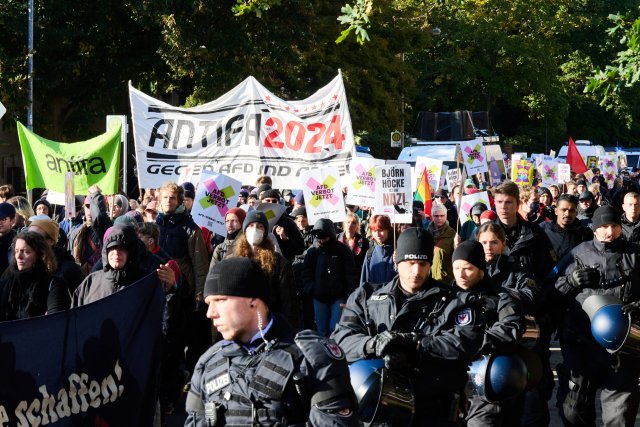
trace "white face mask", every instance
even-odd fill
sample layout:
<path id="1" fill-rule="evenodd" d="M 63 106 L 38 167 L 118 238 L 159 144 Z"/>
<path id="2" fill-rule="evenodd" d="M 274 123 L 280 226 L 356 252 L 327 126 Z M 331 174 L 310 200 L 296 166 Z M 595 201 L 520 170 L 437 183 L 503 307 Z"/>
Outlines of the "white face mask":
<path id="1" fill-rule="evenodd" d="M 255 228 L 247 228 L 245 232 L 246 238 L 249 243 L 253 246 L 255 246 L 261 243 L 263 239 L 264 233 L 262 230 Z"/>

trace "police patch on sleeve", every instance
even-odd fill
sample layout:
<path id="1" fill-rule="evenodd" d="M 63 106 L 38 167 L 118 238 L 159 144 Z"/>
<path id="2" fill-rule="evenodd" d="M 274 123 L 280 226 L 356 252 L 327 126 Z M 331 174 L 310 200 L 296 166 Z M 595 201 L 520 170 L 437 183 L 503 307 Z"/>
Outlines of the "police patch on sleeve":
<path id="1" fill-rule="evenodd" d="M 465 326 L 471 324 L 473 320 L 473 314 L 471 309 L 470 308 L 466 308 L 462 310 L 456 315 L 455 324 L 461 326 Z"/>
<path id="2" fill-rule="evenodd" d="M 337 360 L 341 360 L 345 358 L 345 355 L 341 348 L 334 342 L 329 341 L 325 341 L 323 344 L 324 349 L 328 353 L 330 357 Z"/>

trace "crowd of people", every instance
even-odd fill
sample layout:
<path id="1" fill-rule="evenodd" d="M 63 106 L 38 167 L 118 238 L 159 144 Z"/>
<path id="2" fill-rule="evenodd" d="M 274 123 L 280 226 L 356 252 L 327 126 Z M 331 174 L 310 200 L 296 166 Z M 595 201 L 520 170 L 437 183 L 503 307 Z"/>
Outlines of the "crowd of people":
<path id="1" fill-rule="evenodd" d="M 604 425 L 633 426 L 640 401 L 638 356 L 623 349 L 612 354 L 595 341 L 583 302 L 592 295 L 616 296 L 633 321 L 640 313 L 640 266 L 636 265 L 640 247 L 640 187 L 637 178 L 623 171 L 611 184 L 594 168 L 591 183 L 581 173 L 562 186 L 520 186 L 508 180 L 491 187 L 481 176 L 467 179 L 449 191 L 438 189 L 432 196 L 432 209 L 426 212 L 423 202 L 414 202 L 412 224 L 394 224 L 389 216 L 373 214 L 367 207 L 348 205 L 343 223 L 323 218 L 310 225 L 302 192 L 274 188 L 268 175 L 242 188 L 237 205 L 226 211 L 224 237 L 196 224 L 190 214 L 196 190 L 194 184 L 169 182 L 130 200 L 125 194 L 104 195 L 96 185 L 77 201 L 77 214 L 70 219 L 43 197 L 31 204 L 7 185 L 0 186 L 0 320 L 14 320 L 53 313 L 100 300 L 155 272 L 166 296 L 158 399 L 164 416 L 181 410 L 181 398 L 186 391 L 187 425 L 270 425 L 280 419 L 284 424 L 357 425 L 364 412 L 358 391 L 351 388 L 347 364 L 365 360 L 383 360 L 385 372 L 409 379 L 412 388 L 411 425 L 546 426 L 550 421 L 548 405 L 555 384 L 553 369 L 558 373 L 557 407 L 565 425 L 595 425 L 595 397 L 599 389 Z M 509 397 L 496 397 L 470 385 L 469 364 L 498 355 L 515 355 L 527 366 L 526 385 Z M 461 221 L 460 196 L 488 190 L 489 202 L 473 204 L 467 221 Z M 286 211 L 271 227 L 261 204 L 284 204 Z M 563 363 L 551 367 L 549 347 L 555 336 L 561 344 Z M 375 413 L 380 425 L 399 425 L 399 419 L 384 419 L 384 406 Z"/>

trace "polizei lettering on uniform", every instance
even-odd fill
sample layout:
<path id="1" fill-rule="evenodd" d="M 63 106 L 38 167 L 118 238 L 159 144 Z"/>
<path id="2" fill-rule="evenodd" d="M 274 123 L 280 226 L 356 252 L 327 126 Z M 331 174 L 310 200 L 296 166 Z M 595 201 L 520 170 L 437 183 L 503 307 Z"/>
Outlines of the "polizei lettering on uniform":
<path id="1" fill-rule="evenodd" d="M 107 173 L 105 161 L 100 157 L 94 157 L 88 158 L 71 156 L 69 159 L 57 158 L 50 154 L 46 154 L 46 166 L 52 171 L 57 173 L 74 172 L 78 175 L 95 175 Z"/>
<path id="2" fill-rule="evenodd" d="M 125 389 L 121 383 L 123 370 L 117 360 L 113 371 L 114 372 L 101 380 L 90 379 L 86 373 L 74 373 L 68 376 L 68 387 L 59 389 L 57 393 L 51 394 L 45 385 L 40 386 L 38 390 L 42 396 L 29 402 L 25 400 L 19 402 L 15 409 L 14 414 L 18 424 L 11 422 L 4 405 L 0 404 L 0 427 L 9 425 L 26 426 L 35 426 L 53 424 L 64 418 L 81 413 L 87 412 L 89 408 L 96 408 L 114 402 L 121 397 Z"/>

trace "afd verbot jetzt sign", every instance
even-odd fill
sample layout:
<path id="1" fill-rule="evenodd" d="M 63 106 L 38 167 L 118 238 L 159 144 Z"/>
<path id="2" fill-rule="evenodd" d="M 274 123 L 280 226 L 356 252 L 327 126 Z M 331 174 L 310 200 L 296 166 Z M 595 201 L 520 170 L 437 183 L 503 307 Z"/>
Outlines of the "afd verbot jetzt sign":
<path id="1" fill-rule="evenodd" d="M 300 176 L 303 172 L 320 167 L 337 167 L 341 176 L 346 173 L 353 149 L 353 133 L 342 76 L 338 76 L 307 99 L 294 101 L 283 100 L 265 88 L 254 77 L 249 77 L 229 92 L 214 101 L 192 108 L 175 107 L 153 98 L 130 86 L 130 97 L 135 144 L 140 183 L 143 188 L 158 187 L 167 181 L 176 181 L 185 167 L 192 167 L 194 179 L 203 171 L 222 173 L 245 183 L 254 183 L 259 174 L 272 176 L 274 188 L 302 188 Z"/>

